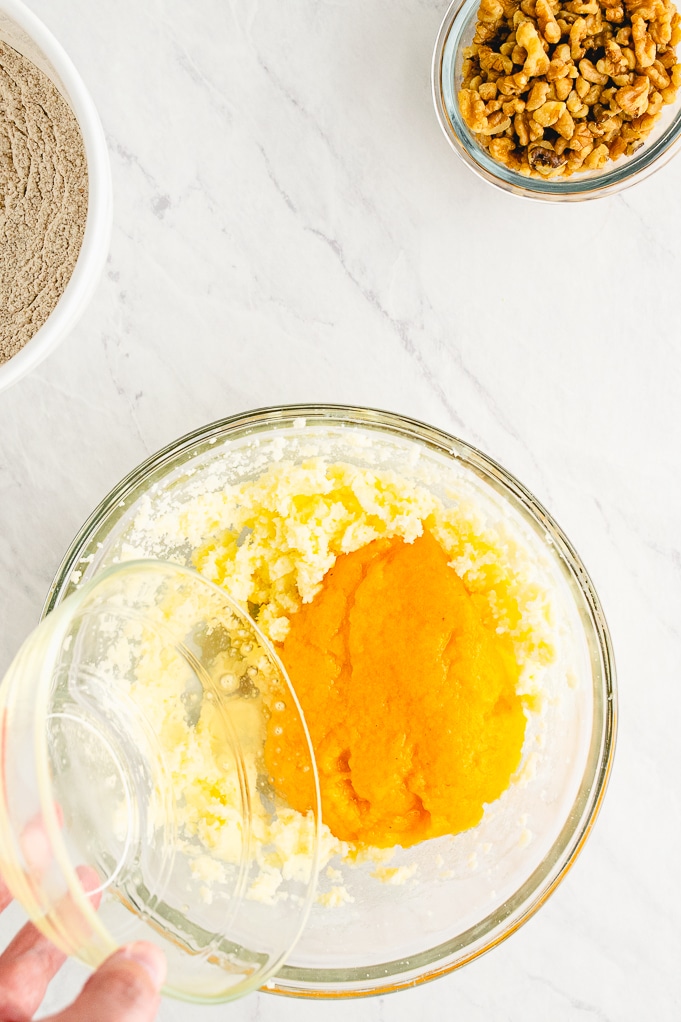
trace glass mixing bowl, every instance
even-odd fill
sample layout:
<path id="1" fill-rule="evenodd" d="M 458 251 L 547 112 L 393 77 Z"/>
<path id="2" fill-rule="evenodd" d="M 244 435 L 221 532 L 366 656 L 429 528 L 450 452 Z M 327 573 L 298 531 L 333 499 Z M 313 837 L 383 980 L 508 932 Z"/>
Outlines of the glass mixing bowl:
<path id="1" fill-rule="evenodd" d="M 612 761 L 615 732 L 615 674 L 608 629 L 594 588 L 577 554 L 549 514 L 520 483 L 487 456 L 439 430 L 394 414 L 352 407 L 305 405 L 257 410 L 214 423 L 174 442 L 133 471 L 107 496 L 76 537 L 55 578 L 44 611 L 52 614 L 70 594 L 110 565 L 143 556 L 189 565 L 198 539 L 188 510 L 230 485 L 257 478 L 274 465 L 283 473 L 309 459 L 347 463 L 370 472 L 392 472 L 426 489 L 448 507 L 465 502 L 517 552 L 552 597 L 561 650 L 546 676 L 546 697 L 517 783 L 487 809 L 481 823 L 471 831 L 396 850 L 387 870 L 373 861 L 332 861 L 332 879 L 320 870 L 320 892 L 296 948 L 266 988 L 280 993 L 322 998 L 384 993 L 447 973 L 495 946 L 533 914 L 562 879 L 582 847 L 600 807 Z M 324 895 L 339 877 L 349 897 L 333 907 Z M 179 512 L 182 528 L 167 528 Z M 221 527 L 209 514 L 209 530 Z"/>
<path id="2" fill-rule="evenodd" d="M 681 90 L 673 104 L 663 107 L 662 115 L 640 150 L 632 156 L 606 163 L 602 169 L 582 172 L 565 179 L 544 179 L 523 176 L 498 162 L 478 143 L 461 116 L 457 99 L 462 77 L 463 49 L 472 43 L 480 0 L 453 0 L 443 20 L 436 42 L 432 66 L 432 85 L 435 108 L 441 128 L 454 151 L 471 169 L 488 182 L 514 194 L 529 198 L 553 201 L 578 201 L 612 194 L 648 177 L 664 165 L 681 148 Z"/>

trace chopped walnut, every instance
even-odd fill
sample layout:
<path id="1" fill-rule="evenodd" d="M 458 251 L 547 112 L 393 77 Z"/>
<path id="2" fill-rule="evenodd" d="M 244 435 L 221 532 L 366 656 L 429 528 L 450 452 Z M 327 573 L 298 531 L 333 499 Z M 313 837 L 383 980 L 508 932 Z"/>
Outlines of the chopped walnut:
<path id="1" fill-rule="evenodd" d="M 574 118 L 566 108 L 555 123 L 554 127 L 563 140 L 568 141 L 572 138 L 575 128 Z M 561 140 L 556 139 L 556 144 Z"/>
<path id="2" fill-rule="evenodd" d="M 507 164 L 511 161 L 513 152 L 515 147 L 512 139 L 505 137 L 500 138 L 495 138 L 491 140 L 489 150 L 492 156 L 501 163 Z"/>
<path id="3" fill-rule="evenodd" d="M 584 161 L 584 165 L 589 169 L 598 169 L 602 168 L 609 158 L 609 152 L 608 148 L 605 144 L 601 144 L 588 155 Z"/>
<path id="4" fill-rule="evenodd" d="M 539 109 L 546 101 L 548 96 L 549 88 L 548 82 L 535 82 L 532 86 L 526 101 L 526 110 L 533 111 Z"/>
<path id="5" fill-rule="evenodd" d="M 562 34 L 548 0 L 536 0 L 535 8 L 540 32 L 549 44 L 554 44 L 559 42 Z"/>
<path id="6" fill-rule="evenodd" d="M 573 23 L 570 30 L 570 55 L 573 61 L 584 57 L 586 50 L 586 46 L 582 45 L 586 38 L 587 32 L 587 24 L 584 18 L 578 18 Z"/>
<path id="7" fill-rule="evenodd" d="M 579 71 L 581 76 L 587 81 L 595 84 L 606 85 L 608 80 L 608 75 L 600 73 L 590 60 L 586 59 L 582 59 L 579 63 Z"/>
<path id="8" fill-rule="evenodd" d="M 650 85 L 650 81 L 646 76 L 642 75 L 635 79 L 633 85 L 624 87 L 618 90 L 616 94 L 616 98 L 619 106 L 622 111 L 633 119 L 640 116 L 645 113 L 648 107 L 648 94 Z"/>
<path id="9" fill-rule="evenodd" d="M 543 47 L 541 39 L 535 26 L 529 21 L 523 21 L 518 27 L 516 33 L 517 44 L 526 50 L 527 54 L 523 69 L 524 74 L 530 77 L 546 74 L 550 61 Z"/>
<path id="10" fill-rule="evenodd" d="M 661 90 L 668 87 L 670 83 L 670 79 L 664 67 L 658 59 L 654 64 L 645 68 L 645 73 L 654 87 Z"/>
<path id="11" fill-rule="evenodd" d="M 534 120 L 544 128 L 554 125 L 558 120 L 566 109 L 565 103 L 556 101 L 548 101 L 533 113 Z"/>
<path id="12" fill-rule="evenodd" d="M 494 159 L 525 176 L 566 177 L 574 173 L 601 169 L 607 162 L 635 153 L 653 128 L 664 106 L 675 102 L 681 85 L 681 64 L 675 49 L 681 41 L 681 18 L 671 0 L 481 0 L 473 43 L 464 50 L 459 105 L 464 122 Z"/>
<path id="13" fill-rule="evenodd" d="M 567 162 L 567 157 L 563 154 L 557 153 L 553 147 L 548 142 L 542 141 L 529 146 L 528 159 L 531 168 L 544 177 L 552 177 L 563 173 Z"/>
<path id="14" fill-rule="evenodd" d="M 653 39 L 648 34 L 648 26 L 646 21 L 642 15 L 638 14 L 632 18 L 632 34 L 634 42 L 634 48 L 638 65 L 642 68 L 648 67 L 654 63 L 656 52 L 656 45 Z"/>

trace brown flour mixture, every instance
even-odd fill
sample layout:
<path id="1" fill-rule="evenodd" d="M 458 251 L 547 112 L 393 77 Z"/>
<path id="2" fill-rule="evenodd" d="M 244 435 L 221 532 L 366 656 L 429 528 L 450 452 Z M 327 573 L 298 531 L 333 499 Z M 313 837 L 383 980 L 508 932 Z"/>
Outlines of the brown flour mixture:
<path id="1" fill-rule="evenodd" d="M 0 40 L 0 364 L 6 362 L 24 346 L 44 323 L 57 304 L 71 277 L 82 243 L 88 203 L 87 165 L 82 137 L 74 114 L 48 77 L 22 55 Z"/>

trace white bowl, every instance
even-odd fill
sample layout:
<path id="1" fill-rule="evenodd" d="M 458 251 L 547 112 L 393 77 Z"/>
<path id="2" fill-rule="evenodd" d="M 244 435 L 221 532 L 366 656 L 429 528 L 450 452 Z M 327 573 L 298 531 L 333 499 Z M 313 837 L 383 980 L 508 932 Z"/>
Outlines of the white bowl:
<path id="1" fill-rule="evenodd" d="M 39 19 L 19 0 L 0 0 L 0 38 L 30 60 L 49 77 L 71 108 L 79 124 L 86 153 L 89 187 L 87 220 L 81 249 L 71 278 L 57 305 L 45 323 L 18 353 L 0 366 L 0 391 L 14 383 L 34 368 L 55 349 L 73 327 L 88 303 L 100 276 L 109 248 L 112 219 L 112 191 L 110 165 L 105 137 L 96 108 L 75 67 L 59 43 Z"/>

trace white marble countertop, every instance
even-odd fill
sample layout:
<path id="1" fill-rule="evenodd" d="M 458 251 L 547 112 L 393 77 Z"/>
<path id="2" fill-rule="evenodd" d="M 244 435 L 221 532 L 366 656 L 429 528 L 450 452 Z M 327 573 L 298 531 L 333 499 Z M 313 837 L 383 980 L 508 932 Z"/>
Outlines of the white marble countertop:
<path id="1" fill-rule="evenodd" d="M 560 207 L 529 203 L 495 191 L 457 161 L 436 124 L 430 93 L 430 52 L 448 0 L 200 0 L 103 0 L 29 0 L 73 58 L 98 104 L 110 147 L 115 191 L 114 231 L 107 271 L 83 320 L 55 354 L 0 399 L 0 671 L 36 621 L 51 578 L 76 529 L 114 483 L 155 449 L 196 426 L 252 407 L 299 401 L 347 402 L 387 408 L 433 423 L 477 445 L 515 473 L 546 504 L 578 548 L 597 585 L 611 627 L 619 671 L 621 714 L 616 765 L 601 816 L 576 866 L 539 914 L 502 946 L 457 973 L 413 991 L 376 999 L 319 1005 L 259 994 L 214 1012 L 164 1002 L 160 1020 L 400 1022 L 414 1017 L 488 1022 L 662 1022 L 680 1017 L 681 899 L 679 895 L 681 659 L 681 332 L 678 324 L 681 281 L 681 158 L 619 197 Z M 47 1007 L 62 1003 L 77 974 L 71 967 L 48 996 Z M 16 910 L 1 926 L 4 937 L 18 917 Z"/>

